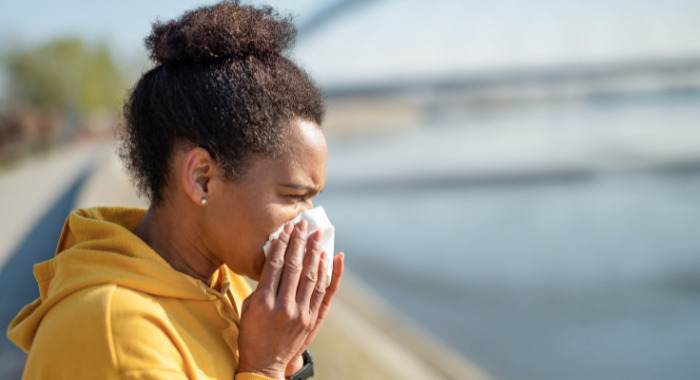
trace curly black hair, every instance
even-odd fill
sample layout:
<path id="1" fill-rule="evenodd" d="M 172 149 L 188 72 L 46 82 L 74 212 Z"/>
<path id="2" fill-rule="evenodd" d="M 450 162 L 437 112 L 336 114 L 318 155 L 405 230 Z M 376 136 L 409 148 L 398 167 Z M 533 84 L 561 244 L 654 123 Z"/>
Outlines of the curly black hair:
<path id="1" fill-rule="evenodd" d="M 125 122 L 119 137 L 119 154 L 140 193 L 148 198 L 153 206 L 161 204 L 168 180 L 169 164 L 175 145 L 183 143 L 205 148 L 224 169 L 229 179 L 235 180 L 244 175 L 250 158 L 255 155 L 277 156 L 282 152 L 286 127 L 292 120 L 301 119 L 321 124 L 324 112 L 324 104 L 320 93 L 307 74 L 284 55 L 297 34 L 289 16 L 283 18 L 270 7 L 255 8 L 235 1 L 227 1 L 187 12 L 178 19 L 163 23 L 157 21 L 145 43 L 156 66 L 142 76 L 131 91 L 124 105 Z"/>

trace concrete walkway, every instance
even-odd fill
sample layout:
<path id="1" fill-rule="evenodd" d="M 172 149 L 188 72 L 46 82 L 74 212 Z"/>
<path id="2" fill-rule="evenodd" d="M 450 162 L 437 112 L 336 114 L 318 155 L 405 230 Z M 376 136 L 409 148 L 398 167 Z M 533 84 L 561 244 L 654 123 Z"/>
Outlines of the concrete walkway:
<path id="1" fill-rule="evenodd" d="M 60 148 L 41 156 L 28 158 L 5 169 L 0 175 L 0 227 L 0 268 L 24 239 L 25 234 L 74 182 L 80 173 L 96 161 L 105 150 L 109 148 L 109 144 L 104 142 L 91 142 L 69 147 Z"/>
<path id="2" fill-rule="evenodd" d="M 55 248 L 65 220 L 72 207 L 79 190 L 88 177 L 93 166 L 94 160 L 101 148 L 100 144 L 93 143 L 74 147 L 69 150 L 57 150 L 45 156 L 22 162 L 0 177 L 0 202 L 3 211 L 0 215 L 0 266 L 0 286 L 3 290 L 0 294 L 0 325 L 6 327 L 24 305 L 29 303 L 39 296 L 39 291 L 33 276 L 33 265 L 54 256 Z M 19 379 L 27 356 L 10 341 L 3 332 L 0 341 L 0 379 Z"/>

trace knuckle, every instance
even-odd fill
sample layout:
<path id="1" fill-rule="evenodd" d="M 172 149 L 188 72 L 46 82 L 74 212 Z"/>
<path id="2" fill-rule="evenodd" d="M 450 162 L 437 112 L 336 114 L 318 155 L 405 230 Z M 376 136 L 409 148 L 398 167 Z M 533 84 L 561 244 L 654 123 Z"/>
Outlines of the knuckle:
<path id="1" fill-rule="evenodd" d="M 315 272 L 311 271 L 307 271 L 304 275 L 305 280 L 309 282 L 316 282 L 317 280 L 317 276 Z"/>
<path id="2" fill-rule="evenodd" d="M 326 291 L 326 286 L 320 282 L 318 282 L 315 287 L 315 292 L 321 297 L 325 295 Z"/>
<path id="3" fill-rule="evenodd" d="M 294 242 L 303 246 L 306 240 L 306 234 L 298 230 L 293 234 L 292 239 Z"/>
<path id="4" fill-rule="evenodd" d="M 298 260 L 288 260 L 285 264 L 286 267 L 288 271 L 295 272 L 295 273 L 300 272 L 302 267 L 302 263 Z"/>
<path id="5" fill-rule="evenodd" d="M 274 310 L 274 315 L 276 320 L 286 322 L 294 319 L 295 318 L 295 314 L 293 308 L 288 305 L 284 305 L 284 306 L 279 307 Z"/>
<path id="6" fill-rule="evenodd" d="M 288 241 L 284 239 L 284 237 L 282 233 L 278 238 L 272 241 L 271 246 L 271 250 L 284 251 L 288 243 Z"/>
<path id="7" fill-rule="evenodd" d="M 320 253 L 322 247 L 322 243 L 320 237 L 316 239 L 313 239 L 312 244 L 311 246 L 314 251 L 318 251 Z"/>
<path id="8" fill-rule="evenodd" d="M 319 240 L 315 239 L 310 239 L 308 243 L 308 248 L 314 252 L 316 253 L 320 250 L 321 246 L 321 242 Z"/>
<path id="9" fill-rule="evenodd" d="M 254 307 L 268 310 L 272 309 L 272 304 L 268 299 L 267 297 L 256 297 L 250 301 L 252 303 Z"/>
<path id="10" fill-rule="evenodd" d="M 303 331 L 310 331 L 312 328 L 313 327 L 312 320 L 310 317 L 311 316 L 305 316 L 300 319 L 300 325 Z"/>
<path id="11" fill-rule="evenodd" d="M 275 256 L 268 259 L 268 264 L 273 268 L 278 270 L 282 268 L 284 264 L 284 260 L 283 258 L 278 256 Z"/>

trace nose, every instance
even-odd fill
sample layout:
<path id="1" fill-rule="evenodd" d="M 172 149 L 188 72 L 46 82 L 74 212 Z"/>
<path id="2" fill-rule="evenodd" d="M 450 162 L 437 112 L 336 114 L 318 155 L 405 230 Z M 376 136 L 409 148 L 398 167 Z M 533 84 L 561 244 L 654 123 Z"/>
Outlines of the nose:
<path id="1" fill-rule="evenodd" d="M 313 202 L 310 198 L 308 201 L 304 202 L 303 201 L 302 212 L 307 211 L 313 209 Z"/>
<path id="2" fill-rule="evenodd" d="M 297 206 L 297 211 L 295 216 L 297 216 L 302 213 L 309 210 L 313 209 L 313 204 L 312 200 L 309 199 L 302 202 L 299 202 Z"/>

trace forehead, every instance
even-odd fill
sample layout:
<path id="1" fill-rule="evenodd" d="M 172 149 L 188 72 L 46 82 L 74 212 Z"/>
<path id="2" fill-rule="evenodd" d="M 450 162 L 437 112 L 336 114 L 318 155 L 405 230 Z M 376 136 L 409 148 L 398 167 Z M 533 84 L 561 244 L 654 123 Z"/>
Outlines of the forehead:
<path id="1" fill-rule="evenodd" d="M 309 155 L 317 155 L 326 157 L 327 153 L 327 145 L 325 137 L 321 129 L 316 123 L 302 120 L 296 120 L 288 125 L 286 129 L 283 153 L 282 155 L 287 157 L 287 159 L 302 159 Z"/>
<path id="2" fill-rule="evenodd" d="M 298 120 L 293 122 L 286 128 L 282 153 L 278 156 L 273 158 L 267 157 L 254 158 L 248 174 L 256 177 L 259 181 L 295 184 L 303 183 L 317 187 L 322 187 L 325 182 L 325 175 L 327 155 L 327 145 L 325 137 L 319 126 L 313 122 Z"/>

